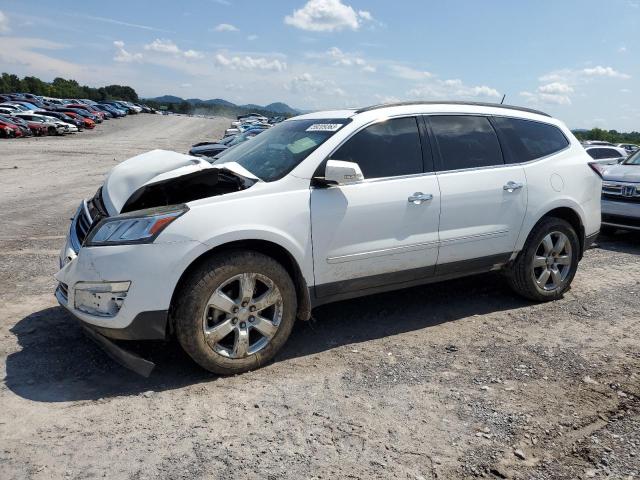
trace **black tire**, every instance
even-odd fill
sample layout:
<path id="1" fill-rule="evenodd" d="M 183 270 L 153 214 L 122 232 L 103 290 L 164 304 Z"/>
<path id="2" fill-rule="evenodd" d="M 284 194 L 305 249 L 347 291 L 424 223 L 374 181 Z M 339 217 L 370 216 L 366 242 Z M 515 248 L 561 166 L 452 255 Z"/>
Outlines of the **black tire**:
<path id="1" fill-rule="evenodd" d="M 580 244 L 577 234 L 572 226 L 565 220 L 553 217 L 548 217 L 541 220 L 531 231 L 523 249 L 518 255 L 514 262 L 507 271 L 507 279 L 510 286 L 516 293 L 528 299 L 543 302 L 558 299 L 569 289 L 577 270 L 580 250 Z M 563 280 L 554 289 L 546 290 L 540 287 L 536 281 L 533 262 L 544 238 L 553 232 L 559 232 L 566 235 L 571 248 L 571 254 L 566 256 L 571 258 L 571 263 Z"/>
<path id="2" fill-rule="evenodd" d="M 185 282 L 176 302 L 175 315 L 175 327 L 178 340 L 182 347 L 193 360 L 205 369 L 218 374 L 228 375 L 242 373 L 258 368 L 272 359 L 288 339 L 295 321 L 297 309 L 297 298 L 294 284 L 286 270 L 276 261 L 270 257 L 254 251 L 228 251 L 209 258 L 193 272 Z M 229 358 L 214 350 L 206 341 L 203 324 L 210 297 L 220 287 L 235 276 L 244 273 L 254 273 L 268 277 L 278 289 L 282 300 L 281 307 L 282 315 L 275 334 L 262 349 L 243 358 Z M 234 338 L 237 333 L 233 332 Z"/>

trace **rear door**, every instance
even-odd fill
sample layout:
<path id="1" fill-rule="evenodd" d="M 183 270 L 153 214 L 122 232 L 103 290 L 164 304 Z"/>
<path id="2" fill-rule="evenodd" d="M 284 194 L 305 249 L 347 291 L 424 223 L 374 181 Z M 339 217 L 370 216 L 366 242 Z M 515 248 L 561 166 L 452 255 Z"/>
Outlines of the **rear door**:
<path id="1" fill-rule="evenodd" d="M 311 211 L 314 269 L 317 297 L 324 297 L 411 281 L 433 275 L 438 253 L 438 226 L 440 211 L 440 194 L 437 179 L 433 171 L 430 145 L 424 143 L 424 125 L 420 118 L 410 116 L 377 122 L 361 130 L 349 139 L 332 155 L 330 159 L 354 162 L 361 167 L 365 180 L 359 183 L 326 188 L 311 188 Z"/>
<path id="2" fill-rule="evenodd" d="M 426 117 L 434 142 L 435 161 L 441 193 L 441 209 L 439 233 L 440 244 L 437 274 L 443 274 L 485 269 L 508 260 L 514 249 L 523 222 L 527 204 L 527 185 L 523 167 L 519 165 L 505 165 L 500 142 L 488 117 L 468 115 L 441 115 Z"/>

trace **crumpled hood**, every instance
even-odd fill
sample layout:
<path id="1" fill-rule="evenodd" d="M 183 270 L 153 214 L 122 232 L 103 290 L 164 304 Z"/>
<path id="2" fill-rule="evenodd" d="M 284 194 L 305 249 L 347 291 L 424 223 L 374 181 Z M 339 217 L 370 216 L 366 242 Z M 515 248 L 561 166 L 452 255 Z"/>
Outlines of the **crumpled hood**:
<path id="1" fill-rule="evenodd" d="M 224 169 L 257 181 L 256 177 L 236 163 L 228 163 L 215 167 L 207 161 L 200 158 L 175 152 L 158 149 L 141 154 L 126 160 L 113 168 L 108 175 L 102 188 L 102 199 L 105 207 L 110 216 L 119 214 L 131 196 L 141 188 L 147 185 L 160 183 L 175 178 L 193 175 L 206 170 L 219 170 Z"/>
<path id="2" fill-rule="evenodd" d="M 102 190 L 102 198 L 109 215 L 115 215 L 119 213 L 126 202 L 133 193 L 145 184 L 151 183 L 173 177 L 177 177 L 204 169 L 213 168 L 210 163 L 195 157 L 164 150 L 153 150 L 128 159 L 113 168 L 107 177 Z"/>
<path id="3" fill-rule="evenodd" d="M 209 143 L 211 144 L 201 145 L 191 148 L 190 153 L 194 155 L 206 155 L 212 152 L 216 154 L 228 148 L 227 146 L 219 143 Z"/>
<path id="4" fill-rule="evenodd" d="M 628 165 L 619 164 L 608 166 L 603 172 L 603 180 L 607 181 L 634 182 L 640 183 L 640 165 Z"/>

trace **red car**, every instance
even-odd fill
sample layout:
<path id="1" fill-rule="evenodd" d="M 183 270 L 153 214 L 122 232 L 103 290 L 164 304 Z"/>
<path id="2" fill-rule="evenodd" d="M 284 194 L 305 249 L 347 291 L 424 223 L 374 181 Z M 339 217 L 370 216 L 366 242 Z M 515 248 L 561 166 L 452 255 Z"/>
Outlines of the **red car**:
<path id="1" fill-rule="evenodd" d="M 81 109 L 85 110 L 103 120 L 105 119 L 105 113 L 89 105 L 83 104 L 67 104 L 66 107 Z"/>
<path id="2" fill-rule="evenodd" d="M 29 128 L 34 136 L 44 136 L 48 135 L 48 128 L 40 123 L 36 122 L 33 122 L 25 120 Z"/>
<path id="3" fill-rule="evenodd" d="M 23 134 L 19 127 L 13 124 L 6 123 L 4 122 L 0 122 L 0 137 L 9 138 L 15 138 L 22 137 Z"/>
<path id="4" fill-rule="evenodd" d="M 94 121 L 88 118 L 83 117 L 80 115 L 76 113 L 68 111 L 64 111 L 65 115 L 67 115 L 75 119 L 79 119 L 79 120 L 83 121 L 84 127 L 88 129 L 93 129 L 96 125 Z"/>

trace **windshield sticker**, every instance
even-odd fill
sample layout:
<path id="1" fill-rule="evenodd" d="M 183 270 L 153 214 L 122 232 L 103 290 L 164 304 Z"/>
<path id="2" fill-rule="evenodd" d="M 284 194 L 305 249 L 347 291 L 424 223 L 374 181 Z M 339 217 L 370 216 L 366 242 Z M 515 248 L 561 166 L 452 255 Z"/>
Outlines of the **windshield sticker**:
<path id="1" fill-rule="evenodd" d="M 344 124 L 331 124 L 328 123 L 324 124 L 314 124 L 307 128 L 306 131 L 308 132 L 317 131 L 330 132 L 334 132 L 340 129 L 343 125 Z"/>
<path id="2" fill-rule="evenodd" d="M 318 144 L 314 140 L 308 137 L 304 137 L 288 145 L 287 147 L 290 152 L 294 154 L 298 154 L 302 152 L 312 148 Z"/>

